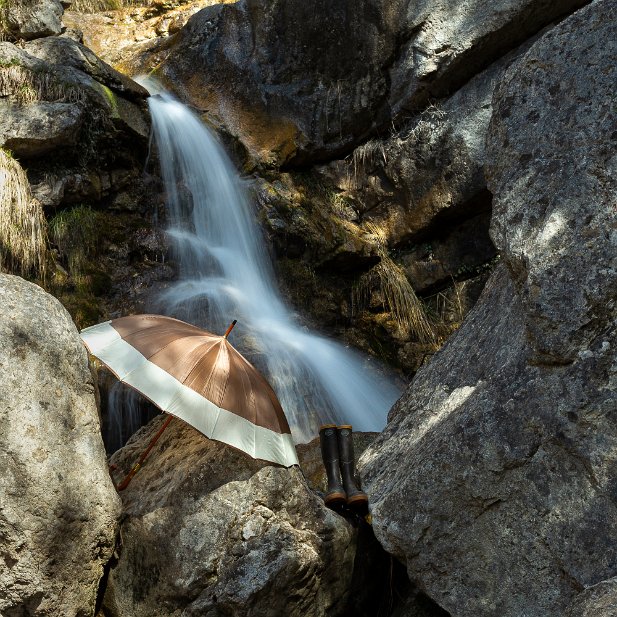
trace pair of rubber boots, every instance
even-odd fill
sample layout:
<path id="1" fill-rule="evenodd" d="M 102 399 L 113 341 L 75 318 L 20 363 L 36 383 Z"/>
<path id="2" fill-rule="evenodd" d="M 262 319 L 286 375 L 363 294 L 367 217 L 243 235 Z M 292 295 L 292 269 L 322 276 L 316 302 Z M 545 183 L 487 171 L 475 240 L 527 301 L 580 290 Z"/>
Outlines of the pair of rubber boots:
<path id="1" fill-rule="evenodd" d="M 352 425 L 337 426 L 333 424 L 321 426 L 319 432 L 322 457 L 327 475 L 328 487 L 324 499 L 325 505 L 336 510 L 346 505 L 355 510 L 362 511 L 367 510 L 368 498 L 366 494 L 357 487 L 354 474 L 354 458 L 352 432 Z"/>

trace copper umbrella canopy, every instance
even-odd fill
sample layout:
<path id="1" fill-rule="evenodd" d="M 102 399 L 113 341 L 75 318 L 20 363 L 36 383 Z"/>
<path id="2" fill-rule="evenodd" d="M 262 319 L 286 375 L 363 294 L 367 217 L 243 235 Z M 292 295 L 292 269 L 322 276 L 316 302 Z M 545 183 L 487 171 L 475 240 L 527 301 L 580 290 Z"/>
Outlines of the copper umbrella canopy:
<path id="1" fill-rule="evenodd" d="M 123 382 L 137 390 L 164 411 L 185 421 L 208 437 L 238 448 L 252 457 L 290 466 L 298 463 L 290 429 L 282 408 L 273 390 L 262 374 L 226 340 L 233 324 L 223 336 L 213 334 L 177 319 L 158 315 L 136 315 L 112 320 L 83 330 L 81 336 L 90 353 L 100 360 Z"/>

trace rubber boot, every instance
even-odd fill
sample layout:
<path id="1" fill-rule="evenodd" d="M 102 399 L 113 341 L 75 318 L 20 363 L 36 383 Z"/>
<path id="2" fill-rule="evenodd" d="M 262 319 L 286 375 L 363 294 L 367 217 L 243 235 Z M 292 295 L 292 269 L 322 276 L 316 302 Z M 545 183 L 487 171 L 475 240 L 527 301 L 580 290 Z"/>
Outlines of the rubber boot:
<path id="1" fill-rule="evenodd" d="M 354 457 L 352 431 L 352 425 L 342 425 L 337 427 L 338 443 L 339 448 L 340 464 L 343 486 L 347 496 L 347 505 L 357 510 L 363 510 L 367 509 L 368 503 L 368 496 L 357 487 L 354 471 Z"/>
<path id="2" fill-rule="evenodd" d="M 324 498 L 325 505 L 329 507 L 336 507 L 345 503 L 347 496 L 342 485 L 340 470 L 337 431 L 337 427 L 333 424 L 320 426 L 319 432 L 322 457 L 326 472 L 328 485 L 327 492 Z"/>

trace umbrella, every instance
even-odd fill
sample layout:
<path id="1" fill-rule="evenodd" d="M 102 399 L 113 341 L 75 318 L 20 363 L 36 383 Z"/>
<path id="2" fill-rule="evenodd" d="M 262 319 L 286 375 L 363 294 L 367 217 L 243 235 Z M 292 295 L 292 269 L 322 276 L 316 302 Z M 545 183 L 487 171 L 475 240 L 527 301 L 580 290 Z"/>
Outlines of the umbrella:
<path id="1" fill-rule="evenodd" d="M 227 339 L 235 320 L 223 336 L 213 334 L 177 319 L 158 315 L 136 315 L 116 319 L 81 330 L 81 336 L 90 353 L 104 363 L 121 381 L 134 388 L 164 411 L 185 421 L 208 437 L 226 443 L 243 451 L 252 457 L 280 464 L 287 467 L 298 463 L 290 429 L 282 408 L 273 390 L 261 373 L 236 350 Z M 163 430 L 172 418 L 168 418 Z"/>

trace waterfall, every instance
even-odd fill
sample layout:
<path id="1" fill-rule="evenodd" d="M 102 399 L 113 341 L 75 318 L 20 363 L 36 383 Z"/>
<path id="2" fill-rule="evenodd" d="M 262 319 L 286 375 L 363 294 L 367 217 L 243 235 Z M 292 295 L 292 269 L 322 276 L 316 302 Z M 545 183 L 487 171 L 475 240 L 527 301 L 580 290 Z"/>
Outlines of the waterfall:
<path id="1" fill-rule="evenodd" d="M 102 406 L 103 421 L 102 426 L 102 433 L 107 453 L 111 454 L 124 445 L 128 438 L 137 430 L 156 416 L 161 411 L 156 409 L 154 405 L 148 401 L 135 390 L 114 379 L 110 386 L 106 388 L 107 392 L 106 404 Z"/>
<path id="2" fill-rule="evenodd" d="M 352 424 L 357 431 L 376 431 L 384 428 L 388 410 L 400 393 L 385 372 L 369 368 L 367 359 L 332 340 L 312 332 L 295 320 L 277 290 L 274 274 L 254 209 L 235 169 L 218 141 L 194 113 L 150 79 L 141 79 L 141 83 L 154 95 L 149 98 L 155 140 L 165 187 L 168 212 L 168 230 L 179 266 L 179 279 L 157 298 L 154 308 L 159 312 L 190 322 L 212 332 L 223 333 L 233 318 L 239 320 L 231 340 L 241 352 L 265 373 L 280 399 L 297 443 L 315 438 L 321 423 Z"/>

